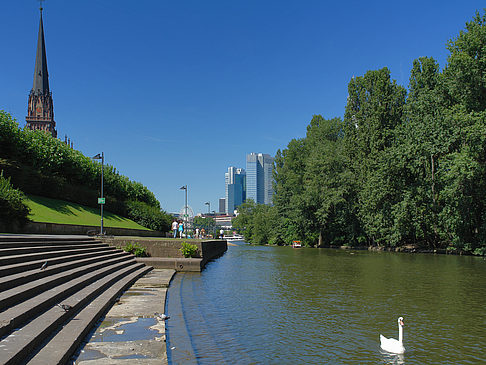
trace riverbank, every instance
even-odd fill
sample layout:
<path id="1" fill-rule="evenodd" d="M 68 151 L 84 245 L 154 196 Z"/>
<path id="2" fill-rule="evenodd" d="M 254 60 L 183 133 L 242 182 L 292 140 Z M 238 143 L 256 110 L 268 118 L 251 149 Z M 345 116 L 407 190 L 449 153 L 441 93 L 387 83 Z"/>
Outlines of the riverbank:
<path id="1" fill-rule="evenodd" d="M 166 324 L 164 319 L 160 317 L 164 312 L 167 290 L 176 271 L 169 269 L 155 269 L 135 282 L 121 297 L 100 322 L 87 343 L 80 349 L 74 362 L 75 365 L 131 364 L 135 363 L 145 365 L 158 364 L 167 365 L 166 338 Z"/>
<path id="2" fill-rule="evenodd" d="M 330 249 L 353 250 L 358 250 L 392 252 L 414 253 L 429 254 L 436 254 L 453 255 L 468 256 L 483 257 L 486 255 L 476 255 L 469 251 L 449 249 L 424 249 L 417 246 L 411 245 L 407 245 L 394 247 L 376 246 L 354 246 L 340 245 L 342 246 L 334 245 L 325 245 L 317 247 L 303 247 L 306 248 L 325 248 Z M 282 247 L 278 245 L 264 244 L 266 245 L 250 244 L 253 246 L 261 246 L 278 247 Z M 284 247 L 291 247 L 291 245 L 285 245 Z"/>
<path id="3" fill-rule="evenodd" d="M 331 248 L 335 249 L 356 250 L 380 251 L 391 252 L 417 253 L 428 254 L 440 254 L 453 255 L 476 256 L 482 256 L 480 255 L 475 255 L 469 251 L 446 249 L 424 249 L 417 246 L 411 245 L 407 245 L 394 247 L 376 246 L 335 246 L 330 245 L 318 247 L 321 248 Z"/>

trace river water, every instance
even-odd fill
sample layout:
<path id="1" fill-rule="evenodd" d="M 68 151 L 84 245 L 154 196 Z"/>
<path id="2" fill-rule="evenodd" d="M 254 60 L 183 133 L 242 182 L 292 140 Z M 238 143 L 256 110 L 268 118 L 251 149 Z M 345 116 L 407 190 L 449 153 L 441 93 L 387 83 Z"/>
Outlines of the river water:
<path id="1" fill-rule="evenodd" d="M 474 257 L 339 250 L 239 245 L 230 247 L 223 256 L 209 263 L 203 273 L 177 273 L 169 289 L 165 308 L 171 318 L 167 323 L 167 345 L 169 364 L 486 364 L 486 259 Z M 400 315 L 404 317 L 404 355 L 393 355 L 380 351 L 379 334 L 398 339 L 397 319 Z"/>

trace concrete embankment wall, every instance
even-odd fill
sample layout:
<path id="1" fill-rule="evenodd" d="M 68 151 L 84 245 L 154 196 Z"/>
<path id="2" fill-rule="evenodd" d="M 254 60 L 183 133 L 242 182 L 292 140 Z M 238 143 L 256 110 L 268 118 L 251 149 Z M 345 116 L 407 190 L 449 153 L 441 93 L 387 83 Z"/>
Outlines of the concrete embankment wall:
<path id="1" fill-rule="evenodd" d="M 172 239 L 147 239 L 136 237 L 114 237 L 112 238 L 103 238 L 103 241 L 118 248 L 122 248 L 130 243 L 137 243 L 141 246 L 146 248 L 147 252 L 150 256 L 145 258 L 137 258 L 137 260 L 155 268 L 164 269 L 174 269 L 178 271 L 201 271 L 208 261 L 222 255 L 227 249 L 227 240 L 204 240 L 192 239 L 188 240 Z M 197 254 L 195 258 L 184 258 L 180 250 L 184 241 L 197 246 L 198 250 Z"/>
<path id="2" fill-rule="evenodd" d="M 15 227 L 0 227 L 3 231 L 11 233 L 40 234 L 78 235 L 86 235 L 89 231 L 99 233 L 101 227 L 97 226 L 76 225 L 36 222 L 28 222 L 23 228 Z M 156 231 L 131 229 L 110 227 L 104 227 L 104 230 L 107 235 L 126 236 L 158 237 L 164 237 L 165 233 Z"/>

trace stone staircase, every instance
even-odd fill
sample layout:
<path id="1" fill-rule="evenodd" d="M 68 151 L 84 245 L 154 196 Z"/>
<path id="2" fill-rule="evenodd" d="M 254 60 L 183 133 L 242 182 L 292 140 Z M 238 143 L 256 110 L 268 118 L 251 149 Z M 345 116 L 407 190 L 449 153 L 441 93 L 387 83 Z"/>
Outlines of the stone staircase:
<path id="1" fill-rule="evenodd" d="M 122 292 L 141 276 L 149 272 L 152 268 L 137 262 L 133 256 L 95 239 L 83 237 L 28 236 L 0 235 L 0 364 L 65 364 L 97 321 L 115 301 Z"/>

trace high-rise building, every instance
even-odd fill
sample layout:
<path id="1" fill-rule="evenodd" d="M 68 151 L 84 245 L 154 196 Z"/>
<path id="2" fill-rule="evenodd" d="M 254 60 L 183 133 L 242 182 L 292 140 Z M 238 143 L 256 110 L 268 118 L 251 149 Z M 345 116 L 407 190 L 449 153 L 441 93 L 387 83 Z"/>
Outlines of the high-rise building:
<path id="1" fill-rule="evenodd" d="M 48 132 L 55 138 L 57 137 L 56 124 L 54 119 L 52 94 L 49 89 L 48 73 L 47 68 L 47 60 L 42 17 L 42 6 L 40 9 L 40 20 L 34 74 L 33 87 L 29 94 L 28 105 L 28 114 L 26 118 L 26 128 L 33 130 L 42 130 Z"/>
<path id="2" fill-rule="evenodd" d="M 274 160 L 269 154 L 255 153 L 251 153 L 247 155 L 246 162 L 246 184 L 247 188 L 246 199 L 250 199 L 259 204 L 272 205 L 273 193 L 273 164 Z"/>
<path id="3" fill-rule="evenodd" d="M 221 213 L 225 213 L 225 200 L 226 202 L 225 198 L 219 198 L 219 211 L 217 212 Z"/>
<path id="4" fill-rule="evenodd" d="M 242 204 L 245 200 L 246 194 L 246 187 L 245 170 L 241 168 L 229 167 L 227 173 L 225 173 L 225 210 L 226 214 L 231 215 L 234 213 L 235 208 Z"/>

